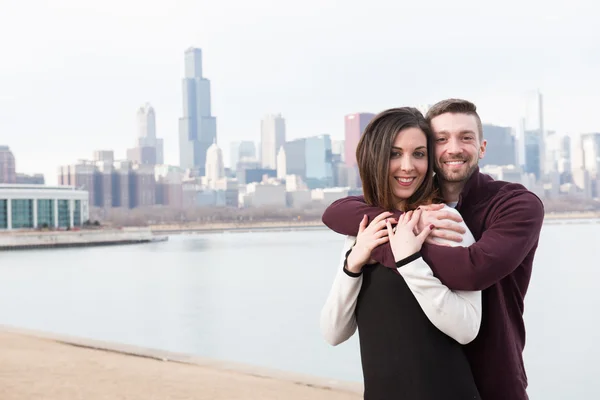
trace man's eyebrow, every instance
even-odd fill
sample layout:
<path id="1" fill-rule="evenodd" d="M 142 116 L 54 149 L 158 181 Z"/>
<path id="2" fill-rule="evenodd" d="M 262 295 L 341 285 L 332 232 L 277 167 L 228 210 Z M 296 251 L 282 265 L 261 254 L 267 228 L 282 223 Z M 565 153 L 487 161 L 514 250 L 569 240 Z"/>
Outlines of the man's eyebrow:
<path id="1" fill-rule="evenodd" d="M 475 132 L 467 129 L 468 130 L 462 130 L 457 133 L 461 134 L 475 134 Z M 435 134 L 442 135 L 449 135 L 450 133 L 450 132 L 443 130 L 444 131 L 439 131 L 435 132 Z"/>

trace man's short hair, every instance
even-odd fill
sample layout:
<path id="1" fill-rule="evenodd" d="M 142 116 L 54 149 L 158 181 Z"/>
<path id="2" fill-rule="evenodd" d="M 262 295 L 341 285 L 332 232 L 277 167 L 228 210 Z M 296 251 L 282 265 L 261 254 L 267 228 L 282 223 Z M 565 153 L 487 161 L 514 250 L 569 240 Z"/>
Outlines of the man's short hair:
<path id="1" fill-rule="evenodd" d="M 456 99 L 452 98 L 450 99 L 442 100 L 433 105 L 427 112 L 426 117 L 429 124 L 432 119 L 440 115 L 447 113 L 473 115 L 476 120 L 479 132 L 479 139 L 483 140 L 483 129 L 481 120 L 477 112 L 477 109 L 474 103 L 461 99 Z"/>

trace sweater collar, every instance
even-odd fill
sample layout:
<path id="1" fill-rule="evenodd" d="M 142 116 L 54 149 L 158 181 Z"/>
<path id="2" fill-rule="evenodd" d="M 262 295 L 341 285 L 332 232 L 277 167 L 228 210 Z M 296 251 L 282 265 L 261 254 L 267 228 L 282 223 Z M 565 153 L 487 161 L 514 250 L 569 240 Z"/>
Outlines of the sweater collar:
<path id="1" fill-rule="evenodd" d="M 458 203 L 456 209 L 460 211 L 461 208 L 464 204 L 466 200 L 467 203 L 469 198 L 476 193 L 478 184 L 481 175 L 478 165 L 465 184 L 459 196 Z"/>

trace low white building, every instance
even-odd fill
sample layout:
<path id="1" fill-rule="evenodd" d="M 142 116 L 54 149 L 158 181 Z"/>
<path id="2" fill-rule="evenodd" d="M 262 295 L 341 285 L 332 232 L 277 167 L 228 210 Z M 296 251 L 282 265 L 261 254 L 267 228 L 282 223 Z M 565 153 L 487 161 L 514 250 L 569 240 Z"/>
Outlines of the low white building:
<path id="1" fill-rule="evenodd" d="M 287 191 L 287 202 L 289 207 L 295 208 L 299 209 L 307 206 L 311 204 L 313 200 L 312 201 L 312 196 L 310 190 L 300 190 L 296 191 Z"/>
<path id="2" fill-rule="evenodd" d="M 0 184 L 0 229 L 10 230 L 15 229 L 31 229 L 44 227 L 53 228 L 71 228 L 80 226 L 89 219 L 89 195 L 87 191 L 75 189 L 71 186 L 58 186 L 11 184 Z"/>
<path id="3" fill-rule="evenodd" d="M 350 188 L 346 187 L 337 187 L 335 188 L 314 189 L 311 193 L 312 195 L 312 200 L 318 201 L 325 205 L 329 205 L 335 201 L 343 198 L 348 196 Z"/>
<path id="4" fill-rule="evenodd" d="M 246 185 L 245 193 L 240 194 L 240 205 L 247 208 L 250 207 L 264 207 L 285 208 L 287 205 L 287 201 L 286 186 L 278 183 L 272 183 L 262 182 L 260 183 L 253 183 Z"/>
<path id="5" fill-rule="evenodd" d="M 500 180 L 508 182 L 517 183 L 525 185 L 527 179 L 522 169 L 513 165 L 504 165 L 500 166 L 494 165 L 487 165 L 481 168 L 481 172 L 489 175 L 496 180 Z"/>

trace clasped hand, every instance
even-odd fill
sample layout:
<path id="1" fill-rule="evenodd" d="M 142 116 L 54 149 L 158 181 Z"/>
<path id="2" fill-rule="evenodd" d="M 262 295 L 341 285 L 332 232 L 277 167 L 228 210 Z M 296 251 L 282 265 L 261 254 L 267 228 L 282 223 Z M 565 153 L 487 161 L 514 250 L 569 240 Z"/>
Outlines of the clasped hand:
<path id="1" fill-rule="evenodd" d="M 402 214 L 398 219 L 392 218 L 393 212 L 383 212 L 369 223 L 366 214 L 362 219 L 356 241 L 347 260 L 347 270 L 356 273 L 360 272 L 365 265 L 376 262 L 371 257 L 372 251 L 380 245 L 389 242 L 396 262 L 405 258 L 419 251 L 424 243 L 439 245 L 434 239 L 438 238 L 458 242 L 462 242 L 462 235 L 467 231 L 458 223 L 463 221 L 459 215 L 447 210 L 443 210 L 444 204 L 437 204 L 420 207 L 416 210 Z M 397 224 L 395 228 L 391 228 L 393 224 Z"/>

